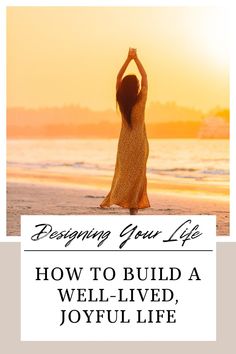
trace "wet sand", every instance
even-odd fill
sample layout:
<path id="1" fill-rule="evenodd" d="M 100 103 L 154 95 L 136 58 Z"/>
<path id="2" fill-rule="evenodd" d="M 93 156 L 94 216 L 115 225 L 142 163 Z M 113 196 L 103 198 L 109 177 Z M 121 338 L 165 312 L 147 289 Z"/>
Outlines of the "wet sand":
<path id="1" fill-rule="evenodd" d="M 9 182 L 7 189 L 7 232 L 8 236 L 20 236 L 20 215 L 74 215 L 83 214 L 96 215 L 127 214 L 129 210 L 114 206 L 104 209 L 98 206 L 109 190 L 100 185 L 98 188 L 86 186 L 86 187 L 76 188 L 72 185 L 37 183 L 21 182 L 22 183 Z M 154 193 L 151 189 L 148 195 L 152 207 L 138 211 L 140 215 L 194 215 L 217 215 L 217 236 L 225 236 L 229 235 L 229 204 L 227 200 L 214 198 L 205 198 L 188 196 L 184 193 L 167 193 L 163 191 Z"/>

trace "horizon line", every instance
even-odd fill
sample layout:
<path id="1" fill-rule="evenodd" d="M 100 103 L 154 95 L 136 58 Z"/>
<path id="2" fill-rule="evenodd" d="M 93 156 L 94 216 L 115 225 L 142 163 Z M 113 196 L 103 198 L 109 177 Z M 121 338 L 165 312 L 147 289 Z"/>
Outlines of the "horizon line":
<path id="1" fill-rule="evenodd" d="M 35 110 L 48 109 L 56 109 L 71 108 L 75 108 L 86 109 L 95 112 L 102 112 L 111 111 L 116 112 L 116 109 L 112 108 L 96 109 L 86 106 L 82 106 L 78 103 L 65 103 L 62 105 L 48 105 L 33 107 L 35 106 L 26 106 L 20 105 L 6 106 L 6 110 L 15 109 Z M 161 105 L 173 105 L 177 106 L 181 108 L 190 109 L 196 111 L 202 112 L 202 114 L 206 114 L 214 110 L 229 110 L 230 112 L 230 106 L 226 106 L 218 105 L 213 106 L 207 110 L 205 110 L 201 108 L 197 108 L 193 106 L 188 105 L 180 104 L 175 101 L 167 101 L 163 102 L 156 100 L 158 101 L 153 101 L 148 104 L 146 108 L 147 110 L 153 104 L 159 103 Z"/>

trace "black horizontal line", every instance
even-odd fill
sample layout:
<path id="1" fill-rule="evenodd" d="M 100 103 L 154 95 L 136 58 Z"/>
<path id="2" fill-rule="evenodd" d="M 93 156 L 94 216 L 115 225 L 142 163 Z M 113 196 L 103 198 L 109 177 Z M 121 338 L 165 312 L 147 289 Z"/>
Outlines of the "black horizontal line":
<path id="1" fill-rule="evenodd" d="M 24 252 L 211 252 L 214 250 L 210 249 L 199 249 L 189 250 L 183 249 L 177 250 L 169 249 L 171 250 L 166 249 L 162 250 L 152 250 L 148 249 L 144 250 L 127 250 L 123 249 L 107 250 L 97 250 L 91 249 L 93 250 L 84 249 L 86 250 L 62 249 L 41 249 L 37 250 L 33 249 L 26 249 L 28 250 L 24 250 Z"/>

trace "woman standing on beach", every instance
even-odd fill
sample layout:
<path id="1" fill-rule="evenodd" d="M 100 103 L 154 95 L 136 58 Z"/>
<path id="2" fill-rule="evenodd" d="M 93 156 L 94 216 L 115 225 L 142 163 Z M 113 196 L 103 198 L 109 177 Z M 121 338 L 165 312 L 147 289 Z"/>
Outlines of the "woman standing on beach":
<path id="1" fill-rule="evenodd" d="M 100 205 L 100 207 L 108 207 L 113 204 L 129 209 L 131 215 L 138 214 L 138 209 L 142 209 L 150 207 L 147 191 L 146 164 L 149 152 L 149 147 L 147 138 L 144 118 L 145 116 L 145 106 L 147 98 L 148 83 L 147 82 L 147 75 L 138 57 L 135 49 L 130 48 L 128 56 L 120 70 L 117 76 L 116 87 L 116 98 L 121 113 L 122 125 L 118 145 L 115 170 L 110 192 L 108 194 Z M 136 75 L 127 75 L 122 79 L 124 73 L 128 65 L 133 58 L 141 75 L 141 89 L 139 92 L 139 82 Z"/>

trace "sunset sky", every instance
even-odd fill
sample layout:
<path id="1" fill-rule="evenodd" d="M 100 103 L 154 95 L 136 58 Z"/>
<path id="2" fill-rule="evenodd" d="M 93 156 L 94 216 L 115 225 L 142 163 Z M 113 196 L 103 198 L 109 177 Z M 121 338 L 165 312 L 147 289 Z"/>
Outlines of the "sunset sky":
<path id="1" fill-rule="evenodd" d="M 76 104 L 96 110 L 115 109 L 115 84 L 116 76 L 127 55 L 129 46 L 137 48 L 138 54 L 148 74 L 149 88 L 148 104 L 154 101 L 166 102 L 174 101 L 178 104 L 196 108 L 206 111 L 216 106 L 229 107 L 229 85 L 228 60 L 229 52 L 227 19 L 222 9 L 202 7 L 157 8 L 59 7 L 11 7 L 7 11 L 7 107 L 20 106 L 28 107 L 57 106 Z M 126 72 L 139 74 L 133 62 Z"/>

